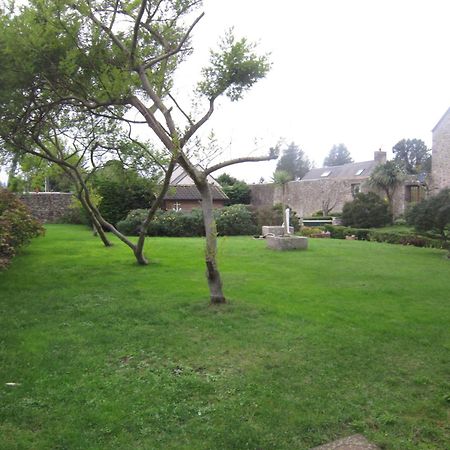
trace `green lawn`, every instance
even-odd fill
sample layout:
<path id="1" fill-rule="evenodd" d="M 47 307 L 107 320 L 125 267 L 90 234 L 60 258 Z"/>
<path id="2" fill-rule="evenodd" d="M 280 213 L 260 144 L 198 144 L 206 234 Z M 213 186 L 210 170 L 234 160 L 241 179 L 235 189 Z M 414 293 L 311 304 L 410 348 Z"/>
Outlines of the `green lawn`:
<path id="1" fill-rule="evenodd" d="M 130 251 L 122 243 L 106 249 L 82 226 L 48 225 L 46 236 L 33 241 L 0 276 L 0 449 L 306 449 L 348 434 L 361 433 L 385 449 L 447 449 L 449 440 L 448 417 L 450 402 L 449 349 L 450 262 L 443 251 L 368 242 L 313 239 L 307 252 L 278 253 L 265 249 L 265 242 L 245 237 L 220 238 L 219 255 L 228 305 L 210 308 L 204 275 L 202 239 L 193 238 L 151 238 L 146 245 L 152 264 L 144 268 L 135 265 Z"/>

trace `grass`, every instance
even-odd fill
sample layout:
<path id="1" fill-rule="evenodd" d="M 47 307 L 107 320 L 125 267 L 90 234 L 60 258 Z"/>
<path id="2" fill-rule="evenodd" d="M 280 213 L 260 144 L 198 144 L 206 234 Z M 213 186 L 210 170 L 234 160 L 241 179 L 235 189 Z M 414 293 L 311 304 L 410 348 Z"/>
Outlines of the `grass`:
<path id="1" fill-rule="evenodd" d="M 449 441 L 448 416 L 450 402 L 449 365 L 449 322 L 450 262 L 443 251 L 366 242 L 333 240 L 311 240 L 308 252 L 277 253 L 265 249 L 265 242 L 244 237 L 220 238 L 219 255 L 229 305 L 208 307 L 203 261 L 203 241 L 196 238 L 153 238 L 146 244 L 151 266 L 136 267 L 129 250 L 119 243 L 107 250 L 82 226 L 48 225 L 47 236 L 33 241 L 0 277 L 0 449 L 306 449 L 349 434 L 362 433 L 385 449 L 446 449 Z"/>

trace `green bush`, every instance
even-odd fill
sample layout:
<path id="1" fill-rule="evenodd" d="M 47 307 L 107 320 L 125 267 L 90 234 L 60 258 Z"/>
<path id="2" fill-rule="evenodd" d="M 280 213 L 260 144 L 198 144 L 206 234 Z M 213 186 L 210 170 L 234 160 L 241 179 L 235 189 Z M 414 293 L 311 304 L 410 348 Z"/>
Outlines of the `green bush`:
<path id="1" fill-rule="evenodd" d="M 416 234 L 408 234 L 396 232 L 385 232 L 377 230 L 376 231 L 372 230 L 369 234 L 368 239 L 371 241 L 405 245 L 412 245 L 418 247 L 428 247 L 442 249 L 448 249 L 450 244 L 440 239 L 436 239 Z"/>
<path id="2" fill-rule="evenodd" d="M 147 235 L 152 236 L 176 236 L 180 237 L 201 236 L 205 234 L 204 229 L 202 211 L 198 209 L 194 209 L 190 212 L 176 211 L 157 211 L 147 230 Z M 252 214 L 249 208 L 244 205 L 234 205 L 227 207 L 215 210 L 214 214 L 217 226 L 217 231 L 219 235 L 249 235 L 257 233 L 257 228 Z M 147 210 L 140 209 L 131 211 L 124 220 L 118 222 L 117 227 L 121 232 L 127 235 L 137 235 L 144 220 L 147 214 Z"/>
<path id="3" fill-rule="evenodd" d="M 149 225 L 147 231 L 147 236 L 161 236 L 182 237 L 199 236 L 204 235 L 204 229 L 202 215 L 201 211 L 195 209 L 189 212 L 175 211 L 164 211 L 160 210 L 156 212 L 155 216 Z M 117 226 L 118 230 L 127 235 L 138 235 L 142 225 L 147 215 L 148 211 L 143 209 L 137 209 L 129 212 L 126 219 L 118 222 Z"/>
<path id="4" fill-rule="evenodd" d="M 18 248 L 26 244 L 33 238 L 44 233 L 44 229 L 40 223 L 32 217 L 28 207 L 24 204 L 12 193 L 4 189 L 0 189 L 0 268 L 5 268 L 9 261 L 16 253 Z"/>
<path id="5" fill-rule="evenodd" d="M 126 217 L 129 212 L 136 209 L 147 208 L 149 207 L 154 198 L 154 182 L 139 175 L 135 170 L 125 168 L 120 161 L 112 160 L 106 163 L 104 167 L 98 170 L 92 180 L 92 188 L 99 197 L 98 208 L 105 220 L 115 225 Z"/>
<path id="6" fill-rule="evenodd" d="M 376 194 L 372 192 L 366 194 L 358 193 L 353 201 L 345 203 L 342 212 L 342 219 L 343 225 L 358 228 L 372 228 L 381 227 L 391 223 L 392 217 L 390 213 L 388 204 Z"/>
<path id="7" fill-rule="evenodd" d="M 322 227 L 313 227 L 303 226 L 300 231 L 300 234 L 303 236 L 310 237 L 310 236 L 322 233 L 324 230 L 324 228 Z"/>
<path id="8" fill-rule="evenodd" d="M 251 190 L 248 184 L 233 177 L 225 173 L 220 175 L 217 179 L 221 186 L 224 193 L 228 196 L 227 205 L 242 204 L 250 204 L 251 200 Z"/>
<path id="9" fill-rule="evenodd" d="M 348 236 L 355 236 L 359 240 L 368 240 L 368 238 L 370 231 L 369 229 L 364 229 L 347 227 L 343 226 L 336 226 L 327 224 L 324 227 L 325 230 L 330 232 L 331 238 L 336 239 L 344 239 Z"/>
<path id="10" fill-rule="evenodd" d="M 249 208 L 244 205 L 238 204 L 215 210 L 215 216 L 217 227 L 217 231 L 219 235 L 252 235 L 258 233 L 258 229 L 253 216 Z"/>
<path id="11" fill-rule="evenodd" d="M 426 232 L 438 234 L 442 239 L 447 240 L 450 235 L 450 188 L 442 189 L 438 194 L 432 196 L 425 200 L 417 204 L 408 211 L 406 215 L 407 224 L 414 226 L 415 229 L 420 232 Z"/>

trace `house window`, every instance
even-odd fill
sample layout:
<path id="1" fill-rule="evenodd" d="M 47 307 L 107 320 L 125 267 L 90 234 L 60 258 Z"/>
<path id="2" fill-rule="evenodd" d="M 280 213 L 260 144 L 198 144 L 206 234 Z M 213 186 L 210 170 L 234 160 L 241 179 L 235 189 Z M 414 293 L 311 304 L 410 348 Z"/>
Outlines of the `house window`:
<path id="1" fill-rule="evenodd" d="M 359 169 L 355 174 L 355 176 L 357 176 L 361 175 L 364 171 L 366 169 Z"/>
<path id="2" fill-rule="evenodd" d="M 181 211 L 182 207 L 181 209 L 181 204 L 179 202 L 175 202 L 173 205 L 173 211 Z"/>
<path id="3" fill-rule="evenodd" d="M 326 171 L 322 173 L 321 176 L 322 177 L 328 177 L 331 173 L 331 171 Z"/>
<path id="4" fill-rule="evenodd" d="M 406 186 L 405 193 L 405 198 L 406 202 L 411 203 L 417 203 L 425 199 L 425 190 L 423 186 L 413 185 L 408 185 L 410 186 Z"/>
<path id="5" fill-rule="evenodd" d="M 351 191 L 352 197 L 355 197 L 359 192 L 360 194 L 360 184 L 358 183 L 354 183 L 356 184 L 351 184 Z"/>

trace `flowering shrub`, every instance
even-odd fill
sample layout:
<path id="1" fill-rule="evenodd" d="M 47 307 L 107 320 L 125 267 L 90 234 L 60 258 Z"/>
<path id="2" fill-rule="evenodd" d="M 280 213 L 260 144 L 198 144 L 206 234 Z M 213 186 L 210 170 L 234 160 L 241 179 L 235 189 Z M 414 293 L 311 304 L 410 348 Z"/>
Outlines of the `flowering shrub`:
<path id="1" fill-rule="evenodd" d="M 44 230 L 41 224 L 31 216 L 29 209 L 12 193 L 4 189 L 0 189 L 0 268 L 4 268 L 8 264 L 10 259 L 15 255 L 18 248 L 29 242 L 31 238 L 35 237 L 44 233 Z"/>

